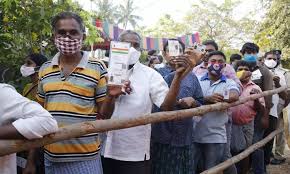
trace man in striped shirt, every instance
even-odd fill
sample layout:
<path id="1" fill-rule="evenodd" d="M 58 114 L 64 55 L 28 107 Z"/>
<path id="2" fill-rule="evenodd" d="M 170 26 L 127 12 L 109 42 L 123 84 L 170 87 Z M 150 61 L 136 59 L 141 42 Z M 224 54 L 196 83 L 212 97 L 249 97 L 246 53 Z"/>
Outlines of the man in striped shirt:
<path id="1" fill-rule="evenodd" d="M 114 106 L 115 98 L 122 93 L 121 87 L 110 87 L 107 93 L 106 81 L 105 77 L 107 73 L 106 68 L 103 63 L 95 60 L 90 60 L 88 53 L 80 51 L 82 42 L 85 38 L 85 31 L 82 19 L 76 14 L 69 12 L 63 12 L 54 17 L 52 23 L 54 42 L 59 52 L 54 56 L 52 60 L 43 64 L 39 72 L 38 99 L 57 121 L 60 127 L 76 123 L 87 121 L 93 121 L 99 118 L 109 118 L 114 110 Z M 46 174 L 64 174 L 68 173 L 81 174 L 89 174 L 93 173 L 102 174 L 101 162 L 99 153 L 100 145 L 97 134 L 90 134 L 80 137 L 58 142 L 45 146 L 45 170 Z"/>

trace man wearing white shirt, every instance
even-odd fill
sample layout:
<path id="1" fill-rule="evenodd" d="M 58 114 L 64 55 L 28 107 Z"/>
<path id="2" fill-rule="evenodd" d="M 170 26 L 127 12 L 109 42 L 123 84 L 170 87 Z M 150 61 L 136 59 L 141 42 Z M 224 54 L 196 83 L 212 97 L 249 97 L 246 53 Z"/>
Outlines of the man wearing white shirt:
<path id="1" fill-rule="evenodd" d="M 57 123 L 50 114 L 37 103 L 30 100 L 24 97 L 17 93 L 15 89 L 11 86 L 6 84 L 0 84 L 0 139 L 31 139 L 42 138 L 43 136 L 57 131 L 58 128 Z M 12 154 L 0 157 L 0 174 L 16 174 L 16 154 Z"/>
<path id="2" fill-rule="evenodd" d="M 287 102 L 287 95 L 286 91 L 282 91 L 282 92 L 273 95 L 272 98 L 273 107 L 271 109 L 269 115 L 269 127 L 265 132 L 264 137 L 268 136 L 269 134 L 277 128 L 277 124 L 279 115 L 282 113 L 282 109 L 287 105 L 289 105 L 284 102 Z M 282 86 L 286 86 L 286 82 L 285 77 L 283 72 L 277 68 L 278 62 L 277 55 L 272 51 L 265 53 L 265 57 L 264 64 L 272 73 L 273 74 L 274 88 L 278 88 Z M 273 146 L 273 141 L 275 140 L 272 140 L 264 146 L 264 155 L 265 165 L 268 165 L 270 162 L 271 154 Z"/>
<path id="3" fill-rule="evenodd" d="M 180 83 L 184 76 L 191 71 L 192 67 L 188 58 L 182 56 L 175 62 L 178 67 L 170 89 L 160 74 L 153 69 L 144 65 L 139 62 L 139 57 L 129 59 L 129 79 L 131 83 L 132 91 L 130 95 L 122 95 L 117 98 L 115 104 L 115 109 L 112 116 L 112 119 L 119 118 L 131 118 L 140 116 L 146 114 L 150 114 L 152 109 L 153 104 L 159 107 L 163 110 L 171 110 L 175 104 L 179 89 Z M 102 150 L 104 174 L 150 174 L 150 166 L 149 162 L 150 156 L 150 148 L 151 126 L 150 124 L 146 125 L 131 128 L 107 132 L 106 139 L 103 144 Z M 131 45 L 136 51 L 140 51 L 140 47 L 141 37 L 135 32 L 128 30 L 122 33 L 119 37 L 119 41 L 131 43 Z"/>

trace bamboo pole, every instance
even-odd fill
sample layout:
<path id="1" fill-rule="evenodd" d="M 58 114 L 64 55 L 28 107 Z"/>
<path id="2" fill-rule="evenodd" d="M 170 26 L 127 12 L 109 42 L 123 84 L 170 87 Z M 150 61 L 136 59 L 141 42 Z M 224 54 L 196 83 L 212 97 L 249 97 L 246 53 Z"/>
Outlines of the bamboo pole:
<path id="1" fill-rule="evenodd" d="M 247 97 L 243 98 L 236 102 L 230 103 L 218 103 L 210 105 L 205 105 L 197 108 L 175 111 L 161 112 L 150 114 L 145 115 L 133 118 L 128 118 L 101 120 L 84 122 L 67 126 L 65 127 L 59 128 L 58 132 L 48 135 L 41 139 L 31 140 L 0 140 L 0 156 L 1 156 L 42 146 L 53 143 L 55 142 L 73 138 L 92 133 L 109 131 L 110 130 L 114 130 L 127 128 L 154 123 L 165 121 L 176 120 L 187 118 L 195 116 L 200 116 L 208 112 L 224 110 L 229 108 L 246 102 L 249 100 L 254 100 L 268 95 L 272 95 L 279 92 L 284 91 L 288 87 L 281 87 L 276 89 L 262 92 L 263 93 L 251 95 Z"/>
<path id="2" fill-rule="evenodd" d="M 239 154 L 229 159 L 222 163 L 221 163 L 214 167 L 201 173 L 202 174 L 217 174 L 220 172 L 221 172 L 230 166 L 240 161 L 248 156 L 256 150 L 262 147 L 272 139 L 278 134 L 285 130 L 282 128 L 279 129 L 274 131 L 262 140 L 252 145 L 245 150 Z"/>

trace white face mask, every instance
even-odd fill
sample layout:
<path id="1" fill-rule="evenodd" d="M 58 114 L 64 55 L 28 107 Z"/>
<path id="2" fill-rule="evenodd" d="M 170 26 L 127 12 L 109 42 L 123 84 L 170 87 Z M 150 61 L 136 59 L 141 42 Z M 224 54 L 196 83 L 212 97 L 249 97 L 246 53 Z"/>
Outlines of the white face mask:
<path id="1" fill-rule="evenodd" d="M 23 77 L 27 77 L 35 73 L 35 67 L 29 67 L 25 65 L 22 65 L 20 69 L 20 71 Z"/>
<path id="2" fill-rule="evenodd" d="M 133 65 L 133 64 L 137 63 L 137 62 L 139 59 L 141 55 L 141 52 L 137 50 L 133 47 L 130 47 L 129 52 L 129 63 L 128 61 L 129 65 Z"/>
<path id="3" fill-rule="evenodd" d="M 271 69 L 276 67 L 277 63 L 275 60 L 271 59 L 272 60 L 265 60 L 264 64 L 269 68 Z"/>
<path id="4" fill-rule="evenodd" d="M 154 68 L 157 69 L 164 67 L 164 64 L 162 63 L 158 64 L 154 64 Z"/>

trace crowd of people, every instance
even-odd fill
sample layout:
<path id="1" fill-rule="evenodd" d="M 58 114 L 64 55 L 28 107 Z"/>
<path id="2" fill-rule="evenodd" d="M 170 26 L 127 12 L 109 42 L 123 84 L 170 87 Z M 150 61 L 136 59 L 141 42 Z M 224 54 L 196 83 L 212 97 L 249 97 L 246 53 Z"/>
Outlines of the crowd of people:
<path id="1" fill-rule="evenodd" d="M 61 12 L 52 19 L 53 40 L 58 52 L 50 61 L 42 54 L 31 54 L 25 58 L 25 62 L 20 69 L 22 76 L 31 78 L 31 83 L 26 85 L 22 96 L 11 86 L 7 84 L 0 84 L 0 139 L 36 139 L 57 131 L 59 127 L 99 119 L 132 118 L 156 112 L 179 110 L 193 108 L 223 102 L 231 103 L 250 95 L 285 86 L 290 82 L 288 71 L 281 66 L 281 50 L 271 50 L 263 55 L 259 54 L 259 48 L 255 43 L 247 42 L 241 48 L 240 52 L 230 56 L 230 63 L 215 41 L 207 40 L 202 43 L 205 47 L 205 52 L 201 52 L 191 47 L 186 48 L 182 41 L 175 39 L 171 39 L 179 42 L 180 56 L 170 56 L 168 41 L 164 43 L 163 50 L 148 50 L 148 64 L 142 64 L 139 60 L 141 51 L 141 37 L 137 32 L 126 30 L 120 34 L 119 41 L 130 43 L 133 51 L 139 53 L 139 57 L 129 57 L 128 80 L 124 82 L 123 86 L 113 85 L 107 85 L 107 63 L 90 57 L 89 53 L 81 50 L 82 44 L 85 39 L 85 28 L 82 18 L 77 14 L 70 12 Z M 244 103 L 226 110 L 214 111 L 188 118 L 145 125 L 124 129 L 110 131 L 101 134 L 95 133 L 50 144 L 38 149 L 33 149 L 15 154 L 0 157 L 0 174 L 14 174 L 18 173 L 29 174 L 176 174 L 196 174 L 209 169 L 243 151 L 254 143 L 258 142 L 277 128 L 284 126 L 282 111 L 289 103 L 289 95 L 287 90 L 276 94 Z M 266 165 L 271 164 L 280 164 L 284 162 L 285 137 L 283 132 L 275 138 L 275 151 L 273 147 L 273 141 L 269 142 L 266 146 L 257 150 L 250 156 L 226 169 L 223 173 L 230 174 L 245 174 L 250 171 L 254 174 L 266 174 Z"/>

